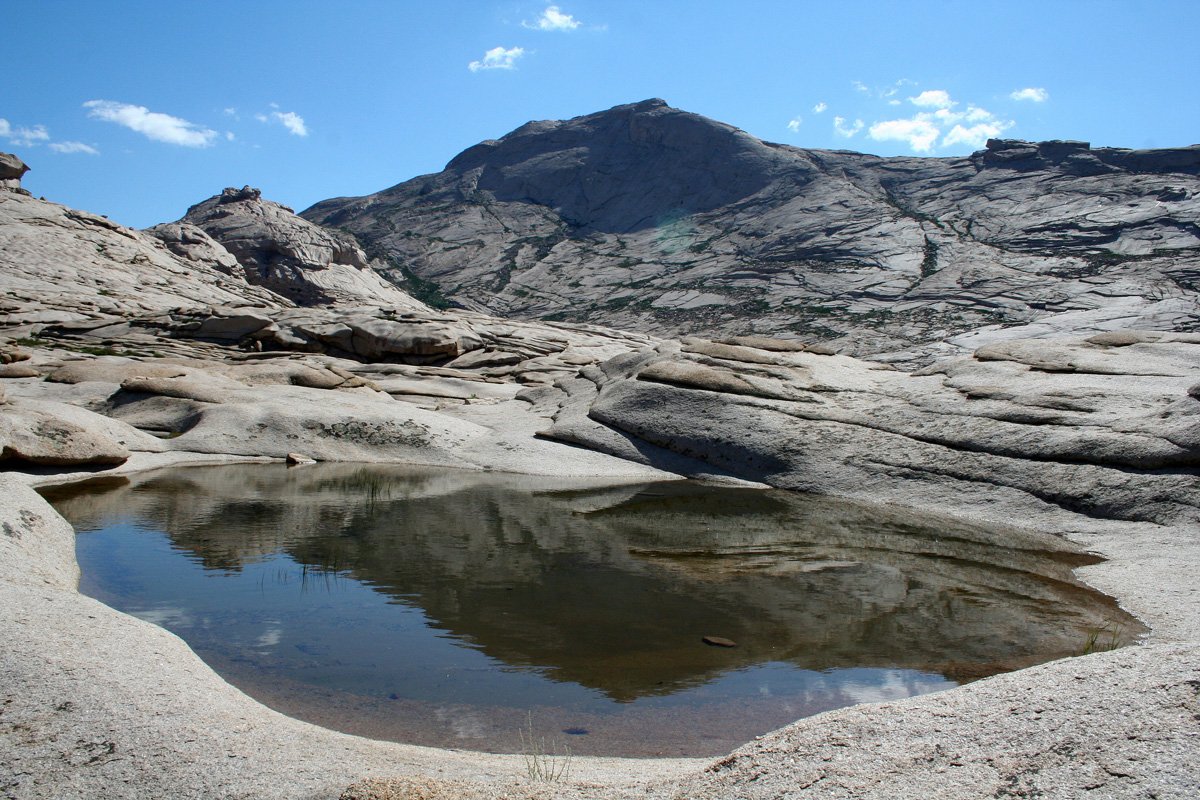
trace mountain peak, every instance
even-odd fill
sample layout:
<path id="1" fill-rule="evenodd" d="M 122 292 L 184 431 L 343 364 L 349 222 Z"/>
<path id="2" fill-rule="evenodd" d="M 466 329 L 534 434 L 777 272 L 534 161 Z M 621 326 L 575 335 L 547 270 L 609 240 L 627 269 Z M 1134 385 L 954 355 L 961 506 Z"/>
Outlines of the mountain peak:
<path id="1" fill-rule="evenodd" d="M 498 140 L 485 141 L 464 151 L 449 162 L 445 172 L 457 175 L 456 186 L 487 192 L 497 200 L 531 202 L 551 208 L 575 227 L 614 232 L 631 231 L 657 225 L 665 215 L 678 216 L 711 210 L 744 199 L 765 187 L 782 170 L 796 170 L 798 158 L 769 146 L 733 126 L 670 107 L 664 100 L 653 98 L 562 121 L 530 121 Z"/>

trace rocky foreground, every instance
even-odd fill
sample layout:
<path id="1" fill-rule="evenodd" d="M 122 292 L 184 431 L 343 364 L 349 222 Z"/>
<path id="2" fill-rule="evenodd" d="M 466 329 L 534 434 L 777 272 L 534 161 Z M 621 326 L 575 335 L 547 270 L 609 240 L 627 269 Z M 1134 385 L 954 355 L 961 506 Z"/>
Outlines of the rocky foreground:
<path id="1" fill-rule="evenodd" d="M 1195 797 L 1200 788 L 1200 484 L 1200 336 L 1173 322 L 1151 329 L 981 340 L 976 350 L 948 346 L 915 372 L 837 354 L 838 346 L 759 336 L 665 339 L 576 323 L 516 322 L 473 311 L 432 309 L 381 278 L 380 262 L 346 233 L 318 227 L 248 189 L 231 189 L 192 208 L 183 220 L 141 231 L 27 196 L 9 170 L 0 193 L 0 468 L 0 638 L 5 644 L 0 665 L 0 785 L 6 797 L 333 797 L 364 776 L 346 797 L 550 797 L 737 798 L 818 797 Z M 28 487 L 171 465 L 286 457 L 336 461 L 389 461 L 619 480 L 688 476 L 762 483 L 985 522 L 1012 533 L 1053 531 L 1111 559 L 1081 572 L 1151 627 L 1141 645 L 1048 664 L 904 702 L 852 708 L 797 722 L 714 762 L 577 759 L 568 782 L 547 786 L 526 781 L 523 759 L 401 746 L 337 734 L 278 715 L 230 688 L 171 635 L 77 594 L 72 530 Z"/>

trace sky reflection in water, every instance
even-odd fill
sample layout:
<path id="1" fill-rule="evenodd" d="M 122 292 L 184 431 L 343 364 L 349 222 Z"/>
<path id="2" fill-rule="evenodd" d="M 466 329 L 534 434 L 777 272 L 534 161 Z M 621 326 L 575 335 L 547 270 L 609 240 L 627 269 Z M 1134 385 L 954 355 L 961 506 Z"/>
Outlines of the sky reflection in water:
<path id="1" fill-rule="evenodd" d="M 48 492 L 60 511 L 77 526 L 83 592 L 175 632 L 231 682 L 280 711 L 351 732 L 418 743 L 503 751 L 518 750 L 517 731 L 531 713 L 537 729 L 569 741 L 573 753 L 713 755 L 802 716 L 850 704 L 902 698 L 1081 651 L 1098 630 L 1103 644 L 1131 640 L 1141 629 L 1110 600 L 1077 584 L 1069 567 L 1087 560 L 1051 537 L 1020 535 L 782 492 L 705 487 L 685 483 L 609 486 L 510 475 L 396 467 L 332 464 L 289 470 L 277 465 L 243 465 L 152 473 L 123 483 Z M 733 639 L 737 648 L 707 647 L 705 634 Z"/>

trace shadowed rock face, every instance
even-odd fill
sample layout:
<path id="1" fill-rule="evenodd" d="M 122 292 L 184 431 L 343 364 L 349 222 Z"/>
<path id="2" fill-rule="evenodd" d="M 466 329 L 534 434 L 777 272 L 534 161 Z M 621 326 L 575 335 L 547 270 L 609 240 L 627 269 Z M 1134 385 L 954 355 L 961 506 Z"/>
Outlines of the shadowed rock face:
<path id="1" fill-rule="evenodd" d="M 446 296 L 468 307 L 505 315 L 590 321 L 672 335 L 689 332 L 758 333 L 827 340 L 842 337 L 842 351 L 860 354 L 893 350 L 994 324 L 1034 323 L 1050 329 L 1102 330 L 1120 326 L 1178 330 L 1197 323 L 1195 255 L 1200 247 L 1200 146 L 1148 151 L 1088 147 L 1087 143 L 996 140 L 970 158 L 884 158 L 851 152 L 807 150 L 764 142 L 732 127 L 651 100 L 565 121 L 535 122 L 461 153 L 440 173 L 419 177 L 366 197 L 329 199 L 301 213 L 312 221 L 353 231 L 370 251 L 388 255 L 394 281 L 405 282 L 410 272 L 437 283 Z"/>
<path id="2" fill-rule="evenodd" d="M 20 158 L 13 154 L 0 152 L 0 188 L 6 189 L 29 194 L 19 186 L 23 175 L 30 169 Z"/>
<path id="3" fill-rule="evenodd" d="M 341 300 L 395 305 L 407 309 L 420 309 L 421 305 L 395 287 L 381 280 L 369 267 L 368 257 L 351 236 L 324 229 L 296 216 L 290 208 L 262 198 L 259 189 L 244 187 L 240 190 L 232 188 L 193 206 L 179 223 L 157 226 L 150 231 L 170 244 L 181 238 L 175 228 L 194 225 L 217 241 L 234 256 L 244 269 L 246 280 L 304 306 L 327 304 Z"/>
<path id="4" fill-rule="evenodd" d="M 762 190 L 771 179 L 784 174 L 803 181 L 812 170 L 734 127 L 669 108 L 664 101 L 655 99 L 566 122 L 532 122 L 498 140 L 485 142 L 458 155 L 447 167 L 447 171 L 477 175 L 476 189 L 490 193 L 497 201 L 533 203 L 551 208 L 568 224 L 579 229 L 621 233 L 657 227 L 665 220 L 726 207 Z"/>

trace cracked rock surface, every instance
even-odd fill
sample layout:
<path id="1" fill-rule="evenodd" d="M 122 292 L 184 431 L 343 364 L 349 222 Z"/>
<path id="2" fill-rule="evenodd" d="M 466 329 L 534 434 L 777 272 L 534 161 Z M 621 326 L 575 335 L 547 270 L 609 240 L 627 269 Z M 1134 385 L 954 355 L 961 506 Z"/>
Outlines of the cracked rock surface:
<path id="1" fill-rule="evenodd" d="M 1200 146 L 1146 151 L 1088 147 L 1087 143 L 994 141 L 967 158 L 881 157 L 844 151 L 809 150 L 766 142 L 728 125 L 649 100 L 563 121 L 537 121 L 463 151 L 439 173 L 420 176 L 367 196 L 328 199 L 301 213 L 311 221 L 351 231 L 364 243 L 469 308 L 503 315 L 592 322 L 667 336 L 751 333 L 834 342 L 847 354 L 903 353 L 892 357 L 918 362 L 948 349 L 938 344 L 955 335 L 1006 336 L 1003 327 L 1035 325 L 1046 334 L 1126 329 L 1194 330 L 1200 318 L 1196 297 L 1200 248 Z"/>
<path id="2" fill-rule="evenodd" d="M 0 793 L 7 798 L 178 797 L 305 798 L 348 797 L 594 798 L 981 797 L 1195 798 L 1200 754 L 1200 340 L 1194 326 L 1195 151 L 1119 151 L 1067 143 L 996 143 L 970 159 L 881 159 L 768 145 L 731 128 L 650 101 L 563 123 L 536 123 L 462 154 L 442 175 L 417 179 L 430 203 L 458 195 L 470 201 L 431 209 L 412 194 L 417 182 L 345 206 L 344 223 L 378 251 L 394 233 L 412 246 L 404 256 L 440 280 L 453 271 L 464 309 L 435 310 L 390 287 L 377 296 L 370 259 L 342 233 L 322 230 L 248 190 L 233 190 L 193 208 L 188 220 L 144 232 L 0 188 L 0 708 Z M 72 529 L 28 487 L 163 467 L 286 458 L 436 464 L 612 481 L 642 481 L 683 475 L 762 483 L 954 517 L 1020 536 L 1051 531 L 1110 559 L 1079 572 L 1151 628 L 1144 644 L 1026 669 L 903 702 L 861 706 L 798 721 L 713 762 L 578 758 L 568 781 L 550 787 L 525 781 L 522 758 L 408 747 L 337 734 L 276 714 L 227 685 L 173 635 L 78 595 Z M 709 326 L 708 336 L 670 340 L 577 322 L 518 321 L 489 316 L 478 308 L 547 315 L 539 274 L 584 318 L 646 323 L 643 300 L 689 314 L 657 318 Z M 819 343 L 772 336 L 782 315 L 805 324 L 810 299 L 840 303 Z M 770 284 L 761 325 L 729 325 L 716 296 Z M 671 149 L 642 199 L 620 195 L 620 176 Z M 613 297 L 612 275 L 650 274 L 635 298 Z M 366 212 L 392 201 L 397 230 L 383 235 Z M 670 221 L 652 217 L 680 189 L 689 200 Z M 687 159 L 698 146 L 714 146 L 720 165 Z M 590 266 L 578 287 L 554 264 Z M 453 256 L 442 245 L 460 236 L 480 241 Z M 403 236 L 409 213 L 432 226 Z M 866 361 L 841 350 L 895 351 Z M 999 329 L 984 308 L 1023 325 Z M 581 248 L 621 246 L 621 260 Z M 597 163 L 613 174 L 583 181 Z"/>

